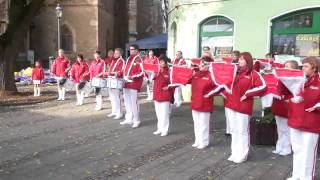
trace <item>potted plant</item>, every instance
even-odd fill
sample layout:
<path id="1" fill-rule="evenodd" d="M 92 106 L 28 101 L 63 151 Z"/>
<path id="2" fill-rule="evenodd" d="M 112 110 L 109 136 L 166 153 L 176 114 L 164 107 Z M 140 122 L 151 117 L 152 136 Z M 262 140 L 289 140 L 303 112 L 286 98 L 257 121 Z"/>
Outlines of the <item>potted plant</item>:
<path id="1" fill-rule="evenodd" d="M 275 121 L 274 115 L 272 114 L 271 107 L 263 109 L 262 117 L 257 117 L 253 116 L 250 121 L 250 140 L 251 144 L 260 145 L 275 145 L 277 140 L 277 129 Z"/>

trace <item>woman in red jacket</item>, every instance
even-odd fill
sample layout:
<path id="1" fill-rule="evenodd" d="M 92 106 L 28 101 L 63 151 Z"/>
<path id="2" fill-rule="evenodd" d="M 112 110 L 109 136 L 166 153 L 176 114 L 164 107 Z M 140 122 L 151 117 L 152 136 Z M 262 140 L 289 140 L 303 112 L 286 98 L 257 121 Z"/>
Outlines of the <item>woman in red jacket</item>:
<path id="1" fill-rule="evenodd" d="M 227 159 L 236 163 L 240 163 L 246 161 L 249 150 L 250 145 L 249 134 L 249 121 L 252 114 L 253 108 L 253 97 L 261 95 L 266 88 L 266 85 L 264 80 L 260 74 L 253 70 L 253 59 L 250 53 L 244 52 L 240 54 L 238 73 L 237 73 L 234 84 L 231 94 L 226 95 L 227 100 L 225 104 L 226 108 L 230 109 L 228 115 L 232 140 L 231 143 L 231 156 Z"/>
<path id="2" fill-rule="evenodd" d="M 192 146 L 201 149 L 206 148 L 209 144 L 209 123 L 213 109 L 213 95 L 215 92 L 216 88 L 210 74 L 209 70 L 209 66 L 212 61 L 212 57 L 203 57 L 201 65 L 200 63 L 199 71 L 195 71 L 191 80 L 192 89 L 191 104 L 192 115 L 194 124 L 195 141 Z"/>
<path id="3" fill-rule="evenodd" d="M 44 72 L 42 67 L 39 61 L 36 61 L 35 66 L 32 71 L 32 78 L 34 86 L 34 96 L 40 96 L 40 85 L 41 83 L 44 79 Z"/>
<path id="4" fill-rule="evenodd" d="M 281 97 L 273 98 L 272 105 L 272 112 L 275 116 L 277 127 L 278 139 L 276 145 L 276 150 L 272 151 L 273 153 L 285 156 L 291 154 L 292 150 L 291 151 L 290 135 L 290 131 L 287 123 L 288 121 L 288 104 L 289 100 L 292 96 L 289 90 L 279 81 L 277 85 L 278 92 L 280 93 Z M 286 69 L 298 69 L 299 67 L 297 61 L 291 60 L 293 61 L 288 61 L 284 64 Z"/>
<path id="5" fill-rule="evenodd" d="M 81 91 L 79 87 L 80 82 L 89 80 L 89 67 L 87 63 L 85 62 L 82 54 L 78 54 L 77 57 L 77 62 L 72 65 L 71 74 L 71 76 L 76 85 L 76 89 L 77 105 L 81 105 L 83 104 L 84 96 L 84 92 Z"/>
<path id="6" fill-rule="evenodd" d="M 155 74 L 145 72 L 145 74 L 147 81 L 147 99 L 145 100 L 151 101 L 153 98 L 153 87 L 154 83 L 152 79 L 153 79 L 154 75 Z M 159 60 L 154 54 L 153 50 L 151 48 L 148 52 L 148 56 L 144 59 L 144 63 L 150 64 L 154 64 L 158 65 L 159 64 Z"/>
<path id="7" fill-rule="evenodd" d="M 288 120 L 288 124 L 290 128 L 291 141 L 292 145 L 293 155 L 293 169 L 292 176 L 289 180 L 294 180 L 298 179 L 303 180 L 314 180 L 318 142 L 320 130 L 320 79 L 319 75 L 320 65 L 320 60 L 315 57 L 308 57 L 303 60 L 303 70 L 307 78 L 302 92 L 298 101 L 292 98 L 289 105 Z"/>
<path id="8" fill-rule="evenodd" d="M 157 135 L 166 136 L 168 133 L 169 127 L 170 105 L 171 101 L 172 103 L 173 93 L 173 89 L 167 88 L 170 83 L 170 71 L 168 66 L 168 62 L 171 61 L 165 56 L 161 56 L 159 57 L 160 67 L 160 72 L 155 76 L 154 81 L 153 97 L 155 105 L 155 109 L 158 121 L 157 126 L 157 131 L 153 132 L 153 134 Z"/>

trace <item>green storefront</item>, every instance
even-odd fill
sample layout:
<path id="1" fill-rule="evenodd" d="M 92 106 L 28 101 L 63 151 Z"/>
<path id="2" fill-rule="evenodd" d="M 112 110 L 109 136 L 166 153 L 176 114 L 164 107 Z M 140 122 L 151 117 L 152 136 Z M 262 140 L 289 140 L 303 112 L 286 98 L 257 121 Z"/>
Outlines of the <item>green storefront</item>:
<path id="1" fill-rule="evenodd" d="M 195 57 L 199 55 L 203 46 L 210 46 L 212 53 L 216 56 L 221 56 L 228 55 L 233 50 L 248 51 L 252 53 L 254 57 L 262 57 L 269 52 L 280 55 L 287 55 L 301 57 L 313 55 L 314 56 L 319 56 L 320 30 L 320 0 L 271 0 L 267 1 L 259 0 L 254 1 L 244 0 L 214 1 L 206 1 L 196 0 L 182 1 L 172 0 L 170 3 L 168 35 L 168 52 L 169 56 L 173 56 L 176 50 L 181 50 L 187 58 Z"/>

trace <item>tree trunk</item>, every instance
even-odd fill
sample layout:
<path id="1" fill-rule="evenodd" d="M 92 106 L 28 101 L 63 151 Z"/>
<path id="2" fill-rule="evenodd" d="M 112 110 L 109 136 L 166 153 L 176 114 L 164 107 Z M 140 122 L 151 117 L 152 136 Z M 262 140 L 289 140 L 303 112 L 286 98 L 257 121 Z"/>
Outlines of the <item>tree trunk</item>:
<path id="1" fill-rule="evenodd" d="M 29 3 L 22 7 L 18 4 L 22 1 L 16 0 L 11 2 L 9 10 L 9 22 L 8 27 L 5 32 L 5 33 L 0 36 L 0 96 L 10 93 L 16 93 L 17 89 L 15 85 L 14 76 L 14 69 L 15 61 L 17 58 L 22 46 L 23 46 L 23 41 L 26 36 L 25 36 L 31 21 L 34 16 L 38 11 L 43 4 L 44 0 L 33 0 Z"/>

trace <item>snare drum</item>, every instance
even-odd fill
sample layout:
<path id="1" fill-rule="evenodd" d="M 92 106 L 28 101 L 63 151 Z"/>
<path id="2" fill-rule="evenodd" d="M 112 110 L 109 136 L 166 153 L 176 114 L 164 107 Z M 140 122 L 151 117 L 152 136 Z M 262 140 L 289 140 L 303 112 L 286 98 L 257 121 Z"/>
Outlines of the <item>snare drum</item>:
<path id="1" fill-rule="evenodd" d="M 105 79 L 94 77 L 96 78 L 92 78 L 91 83 L 92 86 L 95 87 L 103 88 L 107 87 L 107 80 Z"/>
<path id="2" fill-rule="evenodd" d="M 123 81 L 122 79 L 118 79 L 114 77 L 110 77 L 112 76 L 108 77 L 108 86 L 107 86 L 108 88 L 117 89 L 122 89 L 123 87 Z"/>

